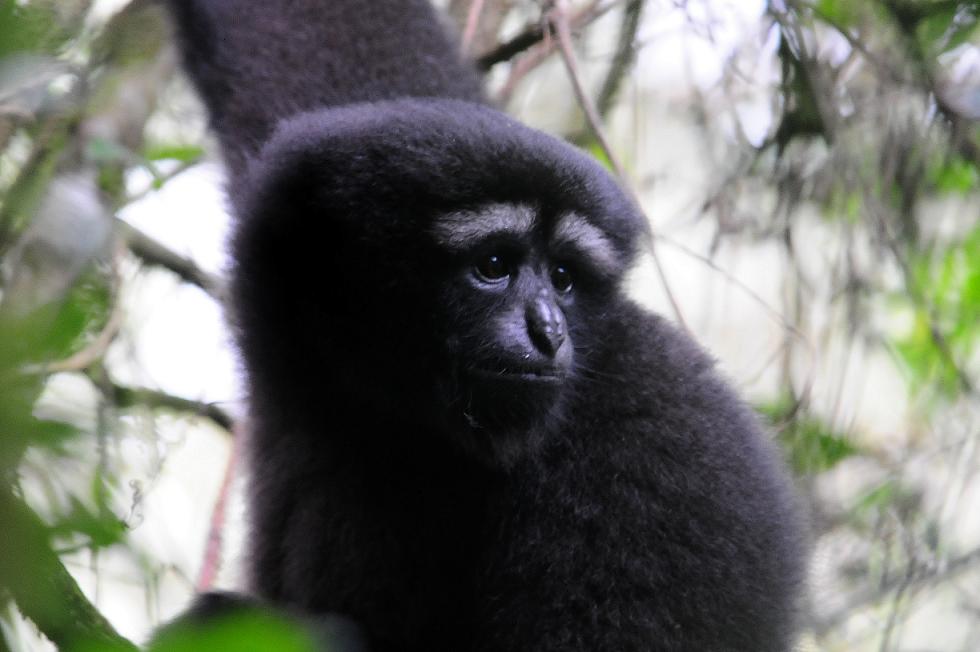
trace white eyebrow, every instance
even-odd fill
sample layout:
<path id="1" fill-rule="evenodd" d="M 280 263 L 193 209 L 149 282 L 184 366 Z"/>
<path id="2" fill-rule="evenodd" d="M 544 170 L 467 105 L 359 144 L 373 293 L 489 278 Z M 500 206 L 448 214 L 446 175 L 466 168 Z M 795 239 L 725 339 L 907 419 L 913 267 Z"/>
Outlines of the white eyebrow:
<path id="1" fill-rule="evenodd" d="M 590 223 L 582 216 L 575 214 L 568 214 L 560 219 L 552 231 L 552 244 L 557 248 L 570 247 L 576 250 L 588 258 L 589 262 L 601 272 L 613 274 L 619 271 L 621 266 L 619 261 L 620 257 L 615 247 L 602 230 Z"/>
<path id="2" fill-rule="evenodd" d="M 474 210 L 452 212 L 441 216 L 435 220 L 431 230 L 438 243 L 453 249 L 465 249 L 492 235 L 503 233 L 521 236 L 531 233 L 535 225 L 535 213 L 529 206 L 516 204 L 495 203 L 486 205 Z"/>

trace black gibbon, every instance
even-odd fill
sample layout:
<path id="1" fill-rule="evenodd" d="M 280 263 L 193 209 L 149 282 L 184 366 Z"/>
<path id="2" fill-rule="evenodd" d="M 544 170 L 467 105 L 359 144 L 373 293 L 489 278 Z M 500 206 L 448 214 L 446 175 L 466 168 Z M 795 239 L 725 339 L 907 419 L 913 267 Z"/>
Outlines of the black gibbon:
<path id="1" fill-rule="evenodd" d="M 634 304 L 622 291 L 624 274 L 648 233 L 645 218 L 599 164 L 575 148 L 508 118 L 484 102 L 475 70 L 461 60 L 427 0 L 171 0 L 187 70 L 204 99 L 229 168 L 228 188 L 236 219 L 231 248 L 231 317 L 248 380 L 250 509 L 249 600 L 305 618 L 348 619 L 359 627 L 367 649 L 378 651 L 570 652 L 599 651 L 776 652 L 791 648 L 806 556 L 802 524 L 787 475 L 752 413 L 717 375 L 710 360 L 685 334 Z M 213 596 L 202 601 L 197 614 L 239 606 L 242 598 Z"/>

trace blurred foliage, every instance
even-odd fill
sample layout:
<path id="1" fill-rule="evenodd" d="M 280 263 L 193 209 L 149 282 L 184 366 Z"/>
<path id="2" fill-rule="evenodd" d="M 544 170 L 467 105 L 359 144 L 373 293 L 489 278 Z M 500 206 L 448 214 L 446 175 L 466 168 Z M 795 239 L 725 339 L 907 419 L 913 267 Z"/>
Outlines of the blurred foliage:
<path id="1" fill-rule="evenodd" d="M 209 620 L 206 625 L 197 623 L 181 624 L 169 627 L 157 637 L 148 652 L 199 652 L 203 650 L 220 650 L 228 652 L 329 652 L 329 648 L 316 647 L 313 639 L 297 628 L 296 623 L 255 610 L 243 613 L 239 612 Z"/>
<path id="2" fill-rule="evenodd" d="M 948 399 L 954 398 L 963 391 L 972 391 L 973 383 L 957 366 L 956 360 L 970 360 L 980 342 L 978 331 L 980 327 L 980 223 L 960 240 L 929 252 L 914 252 L 910 262 L 914 283 L 930 297 L 930 307 L 917 306 L 913 325 L 907 334 L 897 339 L 894 345 L 910 371 L 914 389 L 920 391 L 936 390 Z"/>
<path id="3" fill-rule="evenodd" d="M 779 443 L 787 450 L 789 462 L 797 475 L 804 476 L 819 473 L 831 469 L 844 460 L 859 453 L 858 449 L 846 434 L 834 432 L 831 426 L 812 414 L 800 416 L 794 414 L 799 404 L 786 396 L 773 403 L 757 406 L 758 411 L 769 419 L 771 425 L 779 431 Z"/>
<path id="4" fill-rule="evenodd" d="M 939 506 L 952 505 L 975 470 L 980 415 L 980 73 L 970 68 L 980 65 L 980 0 L 771 0 L 761 20 L 764 33 L 777 36 L 771 53 L 779 73 L 771 89 L 773 122 L 761 144 L 721 129 L 728 168 L 717 170 L 722 183 L 704 201 L 705 215 L 717 219 L 717 241 L 776 245 L 784 254 L 786 338 L 823 337 L 818 321 L 851 350 L 891 355 L 907 387 L 912 406 L 902 431 L 883 443 L 846 415 L 817 404 L 797 370 L 805 347 L 786 345 L 781 352 L 779 392 L 760 403 L 790 461 L 813 513 L 815 540 L 834 553 L 843 541 L 857 541 L 855 556 L 831 558 L 833 589 L 847 598 L 837 611 L 818 602 L 809 618 L 815 641 L 826 649 L 852 649 L 853 632 L 872 617 L 876 650 L 901 649 L 892 633 L 912 594 L 973 568 L 980 542 L 953 537 L 954 518 L 924 507 L 943 479 L 951 482 Z M 160 94 L 174 82 L 175 61 L 159 4 L 150 0 L 133 0 L 111 17 L 98 19 L 86 0 L 0 0 L 0 534 L 0 623 L 0 650 L 18 647 L 12 623 L 25 617 L 62 650 L 133 649 L 103 618 L 63 564 L 73 553 L 130 550 L 127 528 L 140 491 L 124 487 L 105 445 L 124 428 L 120 414 L 128 408 L 202 414 L 226 428 L 229 419 L 187 399 L 118 384 L 104 356 L 118 329 L 119 264 L 135 260 L 162 267 L 217 294 L 184 259 L 119 227 L 116 214 L 136 198 L 127 182 L 136 172 L 150 175 L 150 193 L 204 157 L 203 144 L 158 136 L 146 124 L 160 112 Z M 508 85 L 546 58 L 554 44 L 542 39 L 539 4 L 530 0 L 487 0 L 474 51 L 512 76 Z M 302 650 L 310 643 L 289 624 L 259 614 L 206 629 L 173 630 L 157 649 Z M 596 88 L 597 106 L 606 120 L 627 101 L 620 90 L 644 38 L 640 16 L 655 20 L 651 2 L 622 1 L 616 41 Z M 46 413 L 41 395 L 59 372 L 83 379 L 99 396 L 95 424 Z M 736 99 L 713 96 L 689 107 L 705 132 Z M 817 273 L 812 271 L 814 229 L 835 235 L 839 251 L 827 252 Z M 608 168 L 615 167 L 592 133 L 572 136 Z M 954 592 L 966 612 L 980 608 L 980 595 L 965 590 Z M 742 81 L 736 53 L 720 88 Z M 693 20 L 708 5 L 674 2 Z M 470 0 L 450 1 L 454 15 L 466 18 Z M 597 22 L 575 25 L 584 41 Z M 527 26 L 514 37 L 509 25 L 524 20 Z"/>

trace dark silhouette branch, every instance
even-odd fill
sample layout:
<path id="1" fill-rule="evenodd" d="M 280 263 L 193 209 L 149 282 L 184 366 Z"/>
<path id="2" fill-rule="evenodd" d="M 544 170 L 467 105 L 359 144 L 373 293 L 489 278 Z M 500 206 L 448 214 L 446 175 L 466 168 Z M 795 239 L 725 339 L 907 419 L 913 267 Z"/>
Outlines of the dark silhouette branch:
<path id="1" fill-rule="evenodd" d="M 99 384 L 106 388 L 113 403 L 120 407 L 129 407 L 144 406 L 155 409 L 166 409 L 191 414 L 209 419 L 222 429 L 230 432 L 234 425 L 234 420 L 229 414 L 215 404 L 179 397 L 157 390 L 145 388 L 134 388 L 122 386 L 111 381 Z"/>
<path id="2" fill-rule="evenodd" d="M 222 301 L 224 297 L 225 289 L 222 279 L 200 268 L 194 261 L 171 250 L 133 226 L 121 220 L 117 220 L 117 227 L 132 253 L 147 264 L 162 267 L 169 270 L 186 282 L 200 288 L 215 299 Z"/>
<path id="3" fill-rule="evenodd" d="M 480 70 L 487 71 L 495 65 L 512 59 L 519 54 L 531 48 L 542 40 L 545 35 L 545 28 L 539 23 L 527 26 L 523 31 L 489 51 L 477 57 L 475 63 Z"/>
<path id="4" fill-rule="evenodd" d="M 548 38 L 554 36 L 553 26 L 547 21 L 539 21 L 527 26 L 519 33 L 476 58 L 475 65 L 482 71 L 487 71 L 495 65 L 508 61 L 529 50 Z M 604 3 L 596 1 L 571 14 L 568 18 L 572 30 L 578 30 L 593 22 L 622 1 L 617 0 L 612 2 Z"/>

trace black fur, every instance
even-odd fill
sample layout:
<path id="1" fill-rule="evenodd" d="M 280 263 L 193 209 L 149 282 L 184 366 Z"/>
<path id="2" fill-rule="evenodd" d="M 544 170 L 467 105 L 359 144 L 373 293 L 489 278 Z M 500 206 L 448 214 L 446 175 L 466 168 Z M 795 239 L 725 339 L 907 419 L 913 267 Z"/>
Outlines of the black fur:
<path id="1" fill-rule="evenodd" d="M 166 0 L 176 20 L 186 67 L 208 107 L 229 168 L 233 199 L 238 195 L 235 186 L 250 157 L 265 142 L 280 120 L 302 111 L 355 102 L 387 100 L 402 97 L 448 97 L 480 102 L 482 97 L 477 73 L 461 61 L 455 46 L 447 36 L 427 0 L 318 1 L 314 0 Z"/>
<path id="2" fill-rule="evenodd" d="M 618 286 L 648 227 L 631 202 L 596 163 L 573 148 L 486 108 L 423 1 L 176 2 L 184 33 L 185 56 L 229 155 L 238 221 L 233 243 L 232 310 L 251 394 L 251 590 L 265 601 L 299 613 L 348 615 L 363 627 L 372 650 L 530 651 L 589 650 L 781 651 L 791 648 L 806 553 L 790 484 L 753 416 L 716 375 L 709 360 L 686 336 L 625 298 Z M 524 266 L 498 288 L 473 277 L 473 264 L 485 251 L 450 251 L 432 232 L 443 216 L 494 205 L 531 207 L 535 227 L 509 245 Z M 615 253 L 616 266 L 598 271 L 571 259 L 576 285 L 565 294 L 537 281 L 536 261 L 552 257 L 547 235 L 571 214 L 595 227 Z M 532 320 L 506 313 L 525 291 L 545 295 L 567 323 L 568 365 L 528 344 L 533 369 L 556 381 L 518 380 L 507 344 L 525 337 Z M 485 364 L 499 365 L 500 377 L 473 380 Z M 352 81 L 356 61 L 368 63 L 368 82 Z M 258 153 L 250 154 L 274 124 L 275 133 Z"/>

